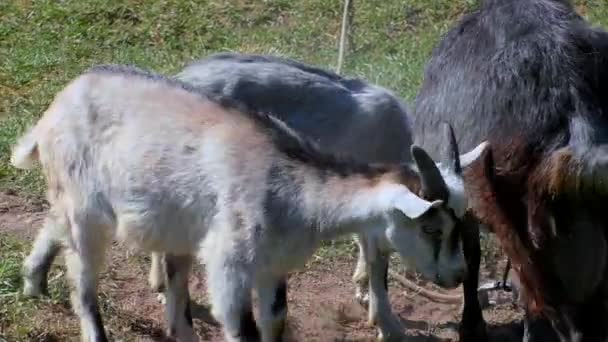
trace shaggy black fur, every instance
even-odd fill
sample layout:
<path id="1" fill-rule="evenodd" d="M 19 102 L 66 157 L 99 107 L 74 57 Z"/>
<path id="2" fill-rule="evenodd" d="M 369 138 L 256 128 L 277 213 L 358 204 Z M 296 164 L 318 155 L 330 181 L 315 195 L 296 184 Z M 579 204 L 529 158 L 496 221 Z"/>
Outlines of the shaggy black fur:
<path id="1" fill-rule="evenodd" d="M 606 249 L 600 242 L 607 240 L 605 215 L 590 206 L 588 198 L 552 188 L 549 183 L 556 179 L 578 179 L 575 183 L 585 185 L 587 179 L 580 177 L 580 170 L 590 170 L 594 177 L 605 173 L 594 168 L 606 161 L 608 137 L 608 98 L 603 87 L 608 84 L 608 33 L 602 29 L 590 27 L 567 0 L 485 0 L 479 9 L 467 15 L 447 33 L 435 49 L 425 70 L 424 81 L 416 100 L 413 122 L 418 143 L 437 157 L 443 142 L 432 134 L 441 120 L 449 121 L 454 126 L 460 148 L 467 150 L 487 138 L 493 147 L 495 164 L 492 184 L 480 185 L 481 179 L 467 178 L 467 183 L 478 189 L 487 189 L 492 193 L 478 193 L 471 196 L 497 201 L 478 209 L 479 213 L 496 232 L 521 276 L 528 280 L 524 284 L 531 311 L 535 307 L 551 319 L 566 341 L 579 332 L 583 341 L 603 341 L 608 335 L 608 327 L 591 323 L 594 319 L 605 320 L 608 316 L 608 308 L 598 303 L 608 298 L 603 295 Z M 559 168 L 560 154 L 581 165 L 581 169 Z M 594 186 L 581 188 L 594 190 L 594 202 L 605 203 L 607 196 L 591 180 Z M 463 321 L 470 321 L 463 328 L 466 333 L 479 325 L 464 316 Z M 576 245 L 587 239 L 598 243 L 593 248 Z M 600 261 L 585 263 L 591 253 L 598 253 Z M 555 232 L 551 231 L 549 213 L 557 220 Z M 552 190 L 545 193 L 538 192 L 538 187 Z M 555 165 L 555 169 L 546 169 L 546 164 Z M 468 251 L 473 256 L 478 251 Z"/>

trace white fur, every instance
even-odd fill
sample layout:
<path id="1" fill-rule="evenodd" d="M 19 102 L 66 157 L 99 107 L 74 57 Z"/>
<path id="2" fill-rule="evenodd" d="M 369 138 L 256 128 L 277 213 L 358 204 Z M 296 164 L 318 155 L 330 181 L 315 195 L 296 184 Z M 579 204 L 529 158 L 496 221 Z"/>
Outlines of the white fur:
<path id="1" fill-rule="evenodd" d="M 355 298 L 360 304 L 368 306 L 369 323 L 378 326 L 378 339 L 384 341 L 400 340 L 404 337 L 403 328 L 397 316 L 392 313 L 387 291 L 384 286 L 385 275 L 383 273 L 391 253 L 397 250 L 397 246 L 390 243 L 388 239 L 358 235 L 355 239 L 358 245 L 359 253 L 353 279 L 355 283 Z M 448 248 L 443 248 L 447 241 L 443 241 L 439 257 L 441 266 L 437 268 L 430 262 L 430 258 L 424 256 L 432 252 L 428 245 L 421 243 L 416 243 L 412 249 L 416 250 L 411 258 L 402 258 L 404 263 L 417 270 L 426 278 L 432 280 L 440 280 L 444 286 L 449 288 L 459 284 L 441 278 L 441 274 L 453 274 L 461 269 L 463 263 L 467 264 L 462 253 L 458 253 L 454 256 L 447 253 Z M 448 187 L 450 194 L 447 205 L 453 210 L 456 216 L 460 219 L 465 215 L 468 205 L 462 177 L 445 168 L 441 163 L 436 163 Z M 478 159 L 488 145 L 486 141 L 464 155 L 460 155 L 462 168 Z M 390 226 L 387 235 L 393 231 Z M 460 241 L 458 249 L 462 250 Z"/>
<path id="2" fill-rule="evenodd" d="M 24 169 L 30 169 L 34 167 L 36 163 L 37 142 L 36 141 L 33 132 L 27 132 L 18 142 L 11 155 L 10 162 L 15 168 Z"/>
<path id="3" fill-rule="evenodd" d="M 95 321 L 97 274 L 110 240 L 114 237 L 144 250 L 196 257 L 206 265 L 213 316 L 222 323 L 227 340 L 238 341 L 243 313 L 251 309 L 251 289 L 256 288 L 260 295 L 262 337 L 264 341 L 275 340 L 277 318 L 269 316 L 270 294 L 278 279 L 307 261 L 321 241 L 352 233 L 387 241 L 405 258 L 412 258 L 419 262 L 423 274 L 450 284 L 463 272 L 465 265 L 461 256 L 443 255 L 438 262 L 433 261 L 430 244 L 421 234 L 419 225 L 430 218 L 446 237 L 453 228 L 453 223 L 443 211 L 432 217 L 424 216 L 430 208 L 441 206 L 441 201 L 429 202 L 415 196 L 407 187 L 388 176 L 373 182 L 356 173 L 346 177 L 335 175 L 321 176 L 314 166 L 291 159 L 278 150 L 266 134 L 248 115 L 223 108 L 181 88 L 163 81 L 123 72 L 92 72 L 77 78 L 60 93 L 35 127 L 32 139 L 24 139 L 13 151 L 15 162 L 39 159 L 49 185 L 49 200 L 56 217 L 64 218 L 69 273 L 76 287 L 73 295 L 74 307 L 80 318 L 84 339 L 95 340 L 105 332 Z M 179 288 L 183 288 L 183 282 L 168 286 L 167 307 L 176 312 L 168 317 L 178 336 L 194 337 L 191 327 L 180 320 Z"/>
<path id="4" fill-rule="evenodd" d="M 151 253 L 151 263 L 148 281 L 149 281 L 150 287 L 156 292 L 160 292 L 164 289 L 165 276 L 166 276 L 164 268 L 164 262 L 163 258 L 164 256 L 160 253 Z"/>

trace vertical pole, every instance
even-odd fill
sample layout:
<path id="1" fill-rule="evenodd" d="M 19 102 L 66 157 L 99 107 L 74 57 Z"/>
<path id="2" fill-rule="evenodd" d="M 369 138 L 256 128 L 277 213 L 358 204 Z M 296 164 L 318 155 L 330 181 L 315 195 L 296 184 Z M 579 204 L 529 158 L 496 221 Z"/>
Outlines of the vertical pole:
<path id="1" fill-rule="evenodd" d="M 344 7 L 342 19 L 341 31 L 339 43 L 338 58 L 336 70 L 336 73 L 340 73 L 343 65 L 344 55 L 345 50 L 346 36 L 348 31 L 349 13 L 351 6 L 351 2 L 354 0 L 344 0 Z"/>

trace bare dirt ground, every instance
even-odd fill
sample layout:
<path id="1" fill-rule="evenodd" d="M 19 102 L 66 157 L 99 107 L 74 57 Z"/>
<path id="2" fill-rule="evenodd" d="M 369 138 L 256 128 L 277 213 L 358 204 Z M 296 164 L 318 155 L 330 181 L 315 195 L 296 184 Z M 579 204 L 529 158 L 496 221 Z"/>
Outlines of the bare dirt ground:
<path id="1" fill-rule="evenodd" d="M 355 264 L 354 256 L 331 257 L 331 261 L 316 257 L 301 271 L 292 273 L 289 280 L 288 297 L 289 310 L 286 337 L 286 341 L 375 341 L 375 329 L 367 325 L 367 311 L 354 300 L 354 287 L 351 277 Z M 148 287 L 147 280 L 148 263 L 144 253 L 133 253 L 115 244 L 108 256 L 105 270 L 102 274 L 99 291 L 104 322 L 112 340 L 121 341 L 165 341 L 164 332 L 165 326 L 162 306 Z M 418 294 L 408 291 L 392 278 L 388 284 L 394 312 L 401 318 L 411 341 L 456 341 L 460 310 L 459 305 L 436 303 Z M 22 323 L 27 331 L 28 341 L 56 341 L 77 340 L 79 332 L 78 322 L 70 307 L 68 294 L 66 290 L 59 301 L 41 300 L 31 317 Z M 42 221 L 45 210 L 44 204 L 32 202 L 10 194 L 0 193 L 0 233 L 31 241 Z M 206 294 L 203 269 L 198 269 L 190 278 L 190 290 L 193 297 L 193 317 L 196 330 L 202 341 L 222 341 L 220 328 L 210 315 Z M 522 331 L 520 323 L 521 311 L 508 302 L 485 308 L 484 313 L 493 341 L 521 341 Z M 53 270 L 49 287 L 65 285 L 63 260 L 60 256 Z M 461 288 L 451 291 L 442 293 L 461 294 Z M 438 289 L 424 283 L 425 288 Z M 484 275 L 489 271 L 484 268 Z"/>

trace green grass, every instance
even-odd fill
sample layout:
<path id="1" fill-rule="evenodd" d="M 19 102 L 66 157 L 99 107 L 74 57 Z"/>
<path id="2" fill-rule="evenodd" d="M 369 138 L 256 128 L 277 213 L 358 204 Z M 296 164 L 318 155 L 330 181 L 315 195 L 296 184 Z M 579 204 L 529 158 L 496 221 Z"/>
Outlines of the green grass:
<path id="1" fill-rule="evenodd" d="M 218 51 L 235 51 L 279 54 L 330 68 L 335 68 L 342 7 L 342 0 L 311 0 L 303 1 L 279 0 L 252 1 L 238 0 L 215 0 L 195 1 L 173 0 L 152 1 L 136 0 L 119 1 L 115 0 L 62 1 L 46 0 L 7 0 L 0 3 L 0 115 L 5 118 L 0 122 L 0 189 L 12 189 L 40 195 L 43 189 L 43 180 L 38 171 L 26 172 L 17 171 L 8 164 L 10 146 L 25 129 L 40 116 L 55 94 L 71 79 L 92 65 L 102 63 L 130 63 L 165 73 L 175 73 L 189 61 Z M 352 35 L 353 49 L 348 52 L 343 73 L 362 77 L 390 88 L 410 102 L 421 80 L 423 66 L 437 40 L 461 14 L 476 4 L 477 0 L 387 0 L 380 7 L 375 1 L 356 1 Z M 608 25 L 608 5 L 602 0 L 577 0 L 580 9 L 594 23 Z"/>
<path id="2" fill-rule="evenodd" d="M 23 244 L 0 235 L 0 249 L 2 253 L 0 260 L 0 336 L 10 337 L 19 336 L 24 336 L 27 334 L 26 327 L 15 324 L 31 313 L 33 307 L 21 299 L 20 290 L 22 287 L 22 283 L 20 274 L 22 257 L 20 254 L 24 249 Z"/>
<path id="3" fill-rule="evenodd" d="M 0 342 L 2 337 L 10 338 L 11 341 L 42 340 L 49 337 L 49 333 L 37 330 L 41 327 L 36 327 L 37 318 L 35 314 L 39 309 L 46 309 L 50 306 L 55 306 L 69 308 L 69 289 L 65 275 L 65 267 L 59 264 L 54 266 L 49 274 L 50 283 L 49 290 L 49 296 L 38 299 L 27 298 L 22 293 L 23 285 L 21 272 L 23 260 L 30 248 L 30 244 L 6 234 L 1 233 L 0 239 Z M 62 327 L 57 327 L 60 331 Z"/>
<path id="4" fill-rule="evenodd" d="M 153 2 L 140 0 L 119 1 L 91 0 L 83 2 L 72 0 L 59 2 L 52 0 L 29 1 L 25 0 L 9 0 L 0 2 L 0 117 L 6 117 L 0 123 L 0 187 L 37 194 L 43 192 L 43 181 L 38 171 L 26 172 L 17 171 L 8 165 L 9 147 L 26 127 L 41 115 L 56 93 L 71 79 L 92 65 L 102 63 L 131 63 L 165 73 L 176 73 L 189 61 L 218 51 L 236 51 L 279 54 L 330 68 L 335 67 L 342 8 L 342 0 L 310 0 L 301 2 L 286 0 L 247 1 L 243 0 L 221 1 L 196 1 L 166 0 Z M 411 99 L 420 80 L 423 64 L 440 33 L 448 28 L 449 23 L 471 5 L 472 1 L 437 0 L 430 2 L 423 0 L 404 1 L 390 0 L 379 6 L 373 1 L 356 2 L 353 32 L 354 51 L 347 53 L 343 73 L 360 76 L 391 88 L 404 97 Z"/>

